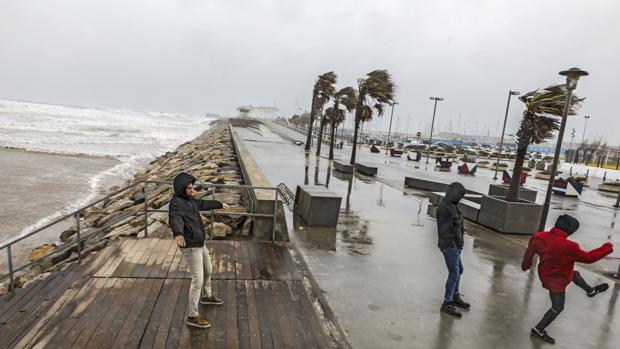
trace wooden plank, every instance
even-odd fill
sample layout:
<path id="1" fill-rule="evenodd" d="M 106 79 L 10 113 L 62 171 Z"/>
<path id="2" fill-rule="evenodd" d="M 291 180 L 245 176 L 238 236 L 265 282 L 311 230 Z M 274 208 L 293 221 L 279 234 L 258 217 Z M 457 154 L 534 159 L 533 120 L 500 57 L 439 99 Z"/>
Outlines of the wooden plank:
<path id="1" fill-rule="evenodd" d="M 96 282 L 91 290 L 93 299 L 91 300 L 87 298 L 88 305 L 84 305 L 82 301 L 74 310 L 72 314 L 80 314 L 77 316 L 72 316 L 62 324 L 59 332 L 57 332 L 48 345 L 52 347 L 70 348 L 79 336 L 83 328 L 87 325 L 88 321 L 93 315 L 92 309 L 98 310 L 102 310 L 102 303 L 106 303 L 106 298 L 111 287 L 116 280 L 100 279 L 100 282 Z"/>
<path id="2" fill-rule="evenodd" d="M 186 312 L 188 301 L 188 295 L 190 284 L 190 280 L 180 279 L 175 281 L 177 281 L 181 284 L 181 288 L 174 311 L 166 344 L 166 348 L 177 348 L 179 345 L 180 338 L 183 327 L 186 327 Z"/>
<path id="3" fill-rule="evenodd" d="M 261 345 L 262 349 L 269 349 L 273 348 L 271 333 L 271 329 L 269 321 L 269 316 L 262 286 L 262 281 L 251 281 L 253 288 L 255 299 L 256 306 L 257 310 L 257 319 L 259 326 L 259 330 Z"/>
<path id="4" fill-rule="evenodd" d="M 119 249 L 119 253 L 114 255 L 114 258 L 110 258 L 111 262 L 106 265 L 102 268 L 100 270 L 96 275 L 98 277 L 110 277 L 114 275 L 114 273 L 121 263 L 123 262 L 135 243 L 135 240 L 130 240 L 125 244 L 121 245 Z"/>
<path id="5" fill-rule="evenodd" d="M 110 307 L 102 316 L 103 318 L 94 333 L 87 346 L 91 348 L 108 348 L 112 346 L 132 306 L 142 294 L 147 286 L 147 280 L 141 279 L 122 279 L 114 286 L 121 291 L 119 297 L 114 299 L 114 303 L 110 305 Z"/>
<path id="6" fill-rule="evenodd" d="M 270 286 L 270 281 L 265 280 L 261 280 L 259 284 L 260 286 L 260 294 L 262 297 L 264 310 L 266 310 L 268 318 L 268 322 L 266 323 L 260 322 L 261 330 L 263 326 L 267 326 L 271 333 L 271 338 L 274 348 L 281 348 L 285 345 L 283 341 L 281 328 L 277 312 L 275 308 L 275 298 L 273 297 L 273 293 Z M 258 288 L 257 291 L 258 296 Z M 263 345 L 264 348 L 264 342 Z"/>
<path id="7" fill-rule="evenodd" d="M 134 268 L 128 276 L 131 277 L 138 277 L 141 275 L 144 268 L 150 257 L 153 252 L 154 247 L 156 246 L 160 239 L 149 238 L 149 240 L 145 239 L 138 245 L 142 245 L 139 247 L 144 247 L 144 251 Z"/>
<path id="8" fill-rule="evenodd" d="M 276 284 L 282 281 L 272 281 L 269 283 L 272 300 L 269 304 L 271 304 L 273 308 L 275 308 L 277 319 L 279 321 L 280 329 L 280 333 L 285 347 L 290 348 L 297 347 L 293 329 L 290 323 L 283 304 L 288 301 L 285 297 L 277 292 Z"/>
<path id="9" fill-rule="evenodd" d="M 97 302 L 97 299 L 92 303 L 78 323 L 80 330 L 78 335 L 77 328 L 75 332 L 76 338 L 72 345 L 68 343 L 67 347 L 71 346 L 73 348 L 85 348 L 92 335 L 101 321 L 103 314 L 110 310 L 110 306 L 119 295 L 119 289 L 114 287 L 116 283 L 122 281 L 118 279 L 108 279 L 102 291 L 97 298 L 101 298 L 101 302 Z"/>
<path id="10" fill-rule="evenodd" d="M 126 341 L 126 347 L 136 348 L 139 345 L 154 308 L 164 283 L 164 279 L 148 279 L 153 281 L 155 284 L 151 291 L 145 300 L 145 302 L 137 318 L 133 319 L 134 325 Z"/>
<path id="11" fill-rule="evenodd" d="M 227 243 L 227 263 L 228 261 L 227 268 L 227 279 L 234 280 L 236 279 L 236 263 L 235 250 L 235 246 L 233 241 L 226 241 Z"/>
<path id="12" fill-rule="evenodd" d="M 244 241 L 238 243 L 239 247 L 237 250 L 237 259 L 239 260 L 240 270 L 237 271 L 237 279 L 248 280 L 252 279 L 252 269 L 251 265 L 249 252 L 248 248 L 251 243 Z"/>
<path id="13" fill-rule="evenodd" d="M 19 335 L 24 326 L 27 326 L 30 313 L 36 307 L 45 301 L 45 297 L 57 287 L 63 280 L 63 279 L 67 274 L 66 270 L 61 272 L 56 272 L 44 280 L 45 282 L 40 284 L 42 287 L 38 287 L 29 293 L 29 296 L 23 298 L 18 302 L 8 311 L 4 313 L 0 320 L 0 337 L 6 342 L 10 342 L 15 339 L 14 336 Z"/>
<path id="14" fill-rule="evenodd" d="M 173 317 L 175 313 L 175 309 L 178 302 L 179 298 L 181 298 L 181 292 L 184 280 L 171 280 L 171 295 L 165 299 L 165 307 L 163 310 L 163 314 L 160 321 L 155 338 L 154 343 L 152 347 L 157 348 L 165 348 L 171 328 Z"/>
<path id="15" fill-rule="evenodd" d="M 84 330 L 80 337 L 83 338 L 80 343 L 84 343 L 83 347 L 89 347 L 96 348 L 101 347 L 102 342 L 106 341 L 104 335 L 118 313 L 123 310 L 124 303 L 131 293 L 126 291 L 129 287 L 130 289 L 133 279 L 118 279 L 110 291 L 109 302 L 106 306 L 104 312 L 97 317 L 97 323 L 92 325 L 88 331 Z M 80 344 L 77 340 L 74 346 Z M 108 336 L 112 334 L 107 333 Z M 90 333 L 88 336 L 85 334 Z"/>
<path id="16" fill-rule="evenodd" d="M 98 289 L 104 285 L 106 279 L 90 279 L 80 288 L 79 292 L 73 301 L 69 304 L 53 319 L 46 324 L 47 330 L 36 339 L 34 340 L 37 344 L 37 346 L 45 346 L 54 338 L 61 338 L 65 333 L 71 329 L 77 320 L 80 313 L 79 312 L 88 307 L 95 298 L 98 292 Z"/>
<path id="17" fill-rule="evenodd" d="M 154 263 L 154 266 L 148 276 L 149 277 L 165 277 L 166 272 L 163 271 L 164 265 L 164 260 L 168 257 L 169 251 L 173 248 L 177 247 L 171 243 L 175 240 L 166 239 L 162 239 L 163 243 L 161 246 L 161 250 L 158 252 L 158 256 Z"/>
<path id="18" fill-rule="evenodd" d="M 226 348 L 233 348 L 231 349 L 239 348 L 237 313 L 236 284 L 235 280 L 226 280 L 227 306 L 226 304 L 227 313 L 226 334 L 227 344 Z"/>
<path id="19" fill-rule="evenodd" d="M 181 278 L 184 276 L 182 272 L 179 271 L 179 267 L 181 262 L 181 260 L 183 257 L 182 249 L 178 247 L 177 246 L 177 251 L 174 256 L 173 260 L 171 262 L 170 267 L 166 276 L 166 278 Z"/>
<path id="20" fill-rule="evenodd" d="M 250 267 L 252 274 L 252 279 L 257 280 L 260 278 L 260 269 L 258 263 L 259 263 L 256 252 L 257 244 L 256 242 L 247 242 L 249 243 L 245 246 L 247 247 L 248 257 L 250 261 Z"/>
<path id="21" fill-rule="evenodd" d="M 149 249 L 150 253 L 146 261 L 136 268 L 136 269 L 140 268 L 140 272 L 137 277 L 149 277 L 152 270 L 155 266 L 155 262 L 159 256 L 161 252 L 162 248 L 166 241 L 161 239 L 154 239 L 154 243 Z"/>
<path id="22" fill-rule="evenodd" d="M 252 349 L 261 349 L 261 336 L 259 323 L 258 316 L 258 311 L 255 293 L 254 290 L 254 282 L 251 280 L 244 280 L 246 297 L 247 313 L 248 325 L 249 347 Z"/>
<path id="23" fill-rule="evenodd" d="M 135 326 L 141 315 L 144 316 L 148 311 L 149 304 L 159 295 L 163 281 L 158 279 L 146 279 L 142 280 L 144 284 L 141 292 L 135 292 L 138 296 L 130 308 L 126 317 L 123 322 L 121 327 L 117 334 L 114 342 L 111 347 L 114 348 L 126 348 L 128 347 L 127 343 L 133 333 L 134 329 L 138 330 L 140 329 Z"/>
<path id="24" fill-rule="evenodd" d="M 300 323 L 301 329 L 302 330 L 301 334 L 303 338 L 303 347 L 308 348 L 318 348 L 320 347 L 313 333 L 313 329 L 309 319 L 304 309 L 301 298 L 306 295 L 300 295 L 298 289 L 294 285 L 293 281 L 287 282 L 287 286 L 291 295 L 292 303 L 294 309 L 294 313 Z"/>
<path id="25" fill-rule="evenodd" d="M 245 287 L 245 283 L 242 281 L 235 281 L 236 293 L 237 317 L 238 343 L 238 347 L 241 349 L 249 349 L 249 331 L 248 314 L 246 292 Z"/>
<path id="26" fill-rule="evenodd" d="M 300 300 L 307 319 L 308 319 L 311 326 L 312 331 L 311 332 L 314 336 L 317 343 L 320 348 L 324 348 L 329 346 L 329 342 L 325 335 L 324 331 L 317 314 L 301 281 L 294 281 L 290 283 L 290 286 L 296 290 L 296 294 L 299 295 L 299 300 Z"/>
<path id="27" fill-rule="evenodd" d="M 315 347 L 305 339 L 303 326 L 297 315 L 293 302 L 293 296 L 290 292 L 286 281 L 278 281 L 271 284 L 275 287 L 275 291 L 281 307 L 283 308 L 284 319 L 290 328 L 289 332 L 293 337 L 298 348 L 308 348 Z"/>
<path id="28" fill-rule="evenodd" d="M 138 250 L 137 244 L 139 243 L 137 239 L 131 239 L 131 240 L 122 251 L 123 257 L 124 255 L 122 262 L 117 266 L 112 275 L 119 277 L 123 277 L 129 273 L 129 271 L 133 269 L 135 265 L 132 261 L 133 257 Z"/>
<path id="29" fill-rule="evenodd" d="M 294 280 L 302 280 L 301 271 L 301 267 L 297 264 L 293 258 L 293 255 L 297 253 L 291 246 L 287 244 L 286 250 L 284 252 L 285 262 L 289 266 L 289 270 L 291 274 L 291 279 Z"/>
<path id="30" fill-rule="evenodd" d="M 166 256 L 166 257 L 162 263 L 162 266 L 161 271 L 158 275 L 158 277 L 166 278 L 168 274 L 171 267 L 172 262 L 177 253 L 181 253 L 180 252 L 175 240 L 171 240 L 170 245 L 170 247 Z"/>
<path id="31" fill-rule="evenodd" d="M 91 253 L 87 258 L 93 258 L 92 262 L 88 262 L 85 265 L 84 273 L 89 275 L 94 274 L 99 271 L 102 266 L 113 258 L 109 257 L 118 252 L 119 248 L 120 248 L 120 244 L 112 242 L 100 251 Z M 127 240 L 133 240 L 132 238 Z"/>
<path id="32" fill-rule="evenodd" d="M 56 300 L 53 304 L 37 322 L 33 324 L 19 341 L 11 346 L 18 348 L 24 348 L 32 341 L 45 331 L 47 323 L 55 316 L 57 312 L 67 304 L 72 301 L 75 296 L 79 293 L 79 289 L 68 289 L 61 297 Z M 3 338 L 3 343 L 10 344 L 5 342 Z"/>
<path id="33" fill-rule="evenodd" d="M 153 307 L 152 311 L 139 343 L 140 348 L 148 348 L 152 347 L 161 323 L 163 317 L 168 308 L 173 307 L 176 303 L 176 299 L 172 303 L 172 298 L 179 295 L 173 293 L 173 280 L 164 280 L 162 288 Z"/>
<path id="34" fill-rule="evenodd" d="M 216 317 L 214 322 L 215 326 L 210 330 L 214 335 L 215 343 L 214 348 L 225 348 L 227 344 L 227 309 L 230 305 L 230 304 L 227 298 L 226 285 L 226 281 L 222 280 L 217 280 L 218 282 L 219 295 L 218 296 L 222 298 L 225 304 L 219 306 L 216 311 L 215 315 Z"/>
<path id="35" fill-rule="evenodd" d="M 107 271 L 112 263 L 113 263 L 120 257 L 122 253 L 120 249 L 121 245 L 114 245 L 116 246 L 105 247 L 107 248 L 113 249 L 113 253 L 104 258 L 103 256 L 99 256 L 96 260 L 100 260 L 99 266 L 94 272 L 94 277 L 105 277 Z"/>
<path id="36" fill-rule="evenodd" d="M 212 327 L 206 331 L 204 338 L 204 343 L 203 347 L 208 348 L 215 348 L 215 342 L 216 334 L 221 331 L 225 331 L 225 323 L 217 321 L 217 314 L 223 312 L 224 314 L 226 310 L 226 293 L 223 289 L 224 285 L 223 281 L 219 280 L 212 280 L 212 291 L 213 295 L 217 296 L 223 299 L 225 303 L 224 305 L 217 306 L 211 305 L 203 306 L 205 318 L 211 323 Z"/>
<path id="37" fill-rule="evenodd" d="M 1 310 L 0 308 L 0 324 L 6 324 L 8 319 L 24 305 L 30 301 L 32 297 L 40 293 L 41 290 L 46 288 L 54 279 L 54 277 L 59 274 L 55 273 L 43 279 L 29 287 L 24 293 L 9 300 Z"/>
<path id="38" fill-rule="evenodd" d="M 33 298 L 30 302 L 20 309 L 18 316 L 11 319 L 11 323 L 5 327 L 10 332 L 10 336 L 0 335 L 7 342 L 19 339 L 23 334 L 27 334 L 41 317 L 49 310 L 59 298 L 61 298 L 68 288 L 75 283 L 76 279 L 80 281 L 82 269 L 81 266 L 75 265 L 59 273 L 57 283 L 52 281 L 50 288 L 42 290 L 40 295 Z"/>

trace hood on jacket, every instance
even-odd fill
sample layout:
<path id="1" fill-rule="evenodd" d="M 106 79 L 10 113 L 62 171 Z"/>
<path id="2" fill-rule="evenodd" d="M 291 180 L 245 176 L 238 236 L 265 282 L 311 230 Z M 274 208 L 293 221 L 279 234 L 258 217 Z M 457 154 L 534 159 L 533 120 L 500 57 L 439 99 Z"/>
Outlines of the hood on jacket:
<path id="1" fill-rule="evenodd" d="M 173 181 L 174 195 L 179 196 L 185 198 L 189 198 L 186 193 L 186 189 L 189 184 L 195 182 L 196 178 L 189 174 L 184 172 L 180 172 L 177 176 L 176 175 Z"/>
<path id="2" fill-rule="evenodd" d="M 454 182 L 449 185 L 449 186 L 446 192 L 445 198 L 450 202 L 454 204 L 458 203 L 464 196 L 466 191 L 464 186 L 460 183 L 458 182 Z"/>
<path id="3" fill-rule="evenodd" d="M 572 234 L 578 229 L 580 225 L 578 220 L 570 215 L 565 214 L 560 216 L 559 216 L 557 220 L 556 219 L 555 227 L 562 230 L 563 231 L 568 234 Z"/>

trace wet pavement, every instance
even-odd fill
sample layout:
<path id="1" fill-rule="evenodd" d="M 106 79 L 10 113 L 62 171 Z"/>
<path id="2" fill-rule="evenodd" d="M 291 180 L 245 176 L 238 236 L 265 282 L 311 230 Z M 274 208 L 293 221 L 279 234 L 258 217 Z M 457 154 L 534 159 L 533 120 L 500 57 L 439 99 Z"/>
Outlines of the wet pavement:
<path id="1" fill-rule="evenodd" d="M 424 166 L 414 165 L 405 159 L 386 158 L 384 154 L 372 154 L 365 148 L 360 153 L 360 161 L 382 165 L 376 180 L 363 176 L 346 176 L 333 171 L 328 160 L 308 155 L 298 146 L 263 127 L 260 132 L 247 129 L 237 129 L 248 148 L 273 184 L 286 183 L 293 191 L 298 184 L 326 185 L 343 198 L 339 222 L 336 228 L 305 228 L 289 211 L 287 219 L 292 232 L 291 237 L 299 246 L 329 302 L 349 336 L 355 348 L 539 348 L 547 345 L 529 336 L 530 329 L 550 306 L 547 292 L 541 287 L 535 271 L 521 272 L 520 263 L 527 237 L 497 234 L 487 229 L 468 224 L 463 257 L 465 271 L 461 283 L 461 291 L 473 307 L 460 320 L 447 317 L 439 313 L 446 273 L 442 256 L 436 246 L 436 221 L 426 215 L 427 198 L 422 193 L 403 188 L 404 176 L 415 174 L 431 178 L 444 178 L 449 181 L 460 180 L 471 189 L 482 191 L 492 178 L 492 171 L 480 168 L 480 175 L 473 177 L 424 170 Z M 548 329 L 556 338 L 558 348 L 620 348 L 620 323 L 615 314 L 620 285 L 601 275 L 579 267 L 587 281 L 592 284 L 604 281 L 611 283 L 610 291 L 590 299 L 577 287 L 569 286 L 565 310 Z M 582 220 L 582 227 L 575 238 L 585 247 L 597 245 L 609 239 L 619 245 L 618 229 L 612 226 L 613 210 L 598 203 L 595 193 L 591 202 L 586 195 L 581 202 L 568 202 L 575 199 L 554 198 L 553 208 L 565 207 Z M 346 161 L 350 152 L 346 149 L 336 151 L 337 156 Z M 606 263 L 617 266 L 617 251 Z M 551 222 L 561 211 L 554 208 L 550 217 Z M 290 133 L 291 138 L 299 137 Z"/>

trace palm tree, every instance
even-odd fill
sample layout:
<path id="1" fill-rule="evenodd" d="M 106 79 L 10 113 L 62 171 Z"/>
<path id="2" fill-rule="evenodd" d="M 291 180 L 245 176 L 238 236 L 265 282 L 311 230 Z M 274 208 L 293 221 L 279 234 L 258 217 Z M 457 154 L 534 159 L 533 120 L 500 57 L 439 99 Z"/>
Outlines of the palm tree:
<path id="1" fill-rule="evenodd" d="M 333 95 L 334 105 L 326 110 L 326 114 L 331 125 L 330 148 L 329 155 L 329 159 L 333 161 L 333 153 L 335 130 L 338 125 L 344 121 L 345 117 L 345 112 L 351 112 L 355 107 L 357 103 L 357 91 L 352 87 L 344 87 Z M 341 104 L 345 107 L 346 111 L 339 108 L 340 104 Z"/>
<path id="2" fill-rule="evenodd" d="M 519 100 L 524 103 L 525 107 L 519 129 L 517 133 L 517 151 L 513 174 L 506 200 L 515 202 L 518 201 L 519 186 L 524 162 L 527 153 L 527 149 L 530 144 L 538 144 L 551 137 L 554 131 L 559 128 L 559 117 L 562 117 L 567 93 L 565 84 L 552 85 L 544 89 L 532 91 L 519 97 Z M 573 94 L 568 115 L 574 115 L 584 99 Z"/>
<path id="3" fill-rule="evenodd" d="M 392 104 L 394 100 L 395 86 L 391 76 L 387 70 L 376 70 L 367 74 L 365 78 L 358 79 L 358 97 L 356 107 L 354 131 L 353 146 L 350 163 L 351 165 L 355 165 L 358 132 L 361 123 L 371 120 L 373 115 L 373 107 L 376 111 L 378 116 L 383 116 L 383 104 Z"/>
<path id="4" fill-rule="evenodd" d="M 314 85 L 312 97 L 312 101 L 307 139 L 305 150 L 309 152 L 312 138 L 312 130 L 317 110 L 321 110 L 320 114 L 322 114 L 322 109 L 324 105 L 335 92 L 334 84 L 336 84 L 337 76 L 334 72 L 330 71 L 319 76 Z"/>

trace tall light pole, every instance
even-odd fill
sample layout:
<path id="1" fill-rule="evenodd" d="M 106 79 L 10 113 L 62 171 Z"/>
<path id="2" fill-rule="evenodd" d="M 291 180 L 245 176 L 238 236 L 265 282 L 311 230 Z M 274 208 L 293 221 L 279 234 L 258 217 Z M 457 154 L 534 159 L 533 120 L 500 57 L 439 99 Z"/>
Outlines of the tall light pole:
<path id="1" fill-rule="evenodd" d="M 429 99 L 434 101 L 434 108 L 432 121 L 430 133 L 429 138 L 429 145 L 427 149 L 427 153 L 426 162 L 428 165 L 430 152 L 430 147 L 432 144 L 432 137 L 436 112 L 437 104 L 438 101 L 443 101 L 443 98 L 439 97 L 430 97 Z"/>
<path id="2" fill-rule="evenodd" d="M 584 118 L 585 119 L 584 128 L 582 136 L 581 146 L 582 150 L 584 153 L 584 163 L 585 161 L 585 149 L 583 149 L 585 145 L 585 137 L 588 120 L 591 116 L 587 115 L 585 115 Z M 576 159 L 575 164 L 576 162 L 579 159 Z"/>
<path id="3" fill-rule="evenodd" d="M 515 91 L 509 90 L 506 109 L 504 121 L 502 131 L 499 149 L 497 159 L 496 165 L 495 169 L 494 180 L 497 180 L 499 178 L 497 176 L 501 153 L 503 145 L 505 131 L 509 109 L 511 98 L 514 95 L 519 95 L 519 91 Z"/>
<path id="4" fill-rule="evenodd" d="M 392 102 L 392 104 L 390 120 L 388 134 L 386 145 L 386 156 L 388 153 L 390 137 L 392 122 L 393 115 L 394 111 L 394 108 L 395 104 L 398 104 L 398 102 Z"/>
<path id="5" fill-rule="evenodd" d="M 563 114 L 554 156 L 548 185 L 539 226 L 539 231 L 544 231 L 549 210 L 551 196 L 559 159 L 562 143 L 563 136 L 567 120 L 568 113 L 571 105 L 572 91 L 576 88 L 578 80 L 582 76 L 587 76 L 589 73 L 578 68 L 571 68 L 561 72 L 559 74 L 566 77 L 566 96 L 564 105 Z"/>
<path id="6" fill-rule="evenodd" d="M 565 156 L 565 161 L 569 163 L 571 162 L 572 151 L 573 140 L 574 140 L 576 130 L 574 129 L 576 128 L 572 128 L 571 133 L 571 139 L 569 147 L 569 155 L 567 160 Z"/>

